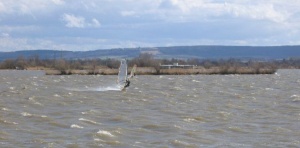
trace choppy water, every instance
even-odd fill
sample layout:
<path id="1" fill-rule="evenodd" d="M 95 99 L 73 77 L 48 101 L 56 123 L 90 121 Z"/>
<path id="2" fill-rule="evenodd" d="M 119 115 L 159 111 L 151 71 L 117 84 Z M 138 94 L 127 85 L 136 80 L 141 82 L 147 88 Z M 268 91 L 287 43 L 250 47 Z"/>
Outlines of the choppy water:
<path id="1" fill-rule="evenodd" d="M 281 70 L 273 75 L 199 75 L 177 76 L 138 76 L 133 79 L 131 85 L 127 91 L 118 91 L 115 85 L 116 76 L 45 76 L 43 72 L 23 71 L 0 71 L 0 147 L 142 147 L 300 147 L 300 70 Z"/>

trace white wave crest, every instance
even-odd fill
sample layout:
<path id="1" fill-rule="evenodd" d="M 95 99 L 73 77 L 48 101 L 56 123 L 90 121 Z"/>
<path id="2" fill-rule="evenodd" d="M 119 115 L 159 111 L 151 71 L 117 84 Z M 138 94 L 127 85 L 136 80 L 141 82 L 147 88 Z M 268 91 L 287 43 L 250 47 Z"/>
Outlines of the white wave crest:
<path id="1" fill-rule="evenodd" d="M 293 99 L 293 102 L 297 102 L 300 101 L 300 95 L 291 95 L 293 96 L 289 97 Z"/>
<path id="2" fill-rule="evenodd" d="M 31 114 L 26 112 L 22 112 L 21 115 L 23 115 L 25 117 L 31 117 L 33 115 Z"/>
<path id="3" fill-rule="evenodd" d="M 107 136 L 110 137 L 116 137 L 114 135 L 107 131 L 101 130 L 100 129 L 97 133 L 101 135 Z"/>
<path id="4" fill-rule="evenodd" d="M 97 122 L 87 119 L 81 118 L 78 120 L 82 121 L 94 124 L 99 124 Z"/>
<path id="5" fill-rule="evenodd" d="M 73 128 L 77 128 L 82 129 L 84 127 L 74 124 L 73 124 L 69 127 Z"/>
<path id="6" fill-rule="evenodd" d="M 10 110 L 6 108 L 2 108 L 3 111 L 8 111 Z"/>

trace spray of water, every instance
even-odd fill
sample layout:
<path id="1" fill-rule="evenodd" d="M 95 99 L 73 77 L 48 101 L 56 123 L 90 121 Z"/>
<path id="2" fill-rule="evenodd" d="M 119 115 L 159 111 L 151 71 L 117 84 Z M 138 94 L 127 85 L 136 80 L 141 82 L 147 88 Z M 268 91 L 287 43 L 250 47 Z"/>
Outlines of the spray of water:
<path id="1" fill-rule="evenodd" d="M 92 87 L 88 88 L 90 87 L 80 88 L 66 88 L 67 90 L 74 91 L 121 91 L 121 87 L 119 85 L 115 84 L 116 85 L 108 86 Z"/>

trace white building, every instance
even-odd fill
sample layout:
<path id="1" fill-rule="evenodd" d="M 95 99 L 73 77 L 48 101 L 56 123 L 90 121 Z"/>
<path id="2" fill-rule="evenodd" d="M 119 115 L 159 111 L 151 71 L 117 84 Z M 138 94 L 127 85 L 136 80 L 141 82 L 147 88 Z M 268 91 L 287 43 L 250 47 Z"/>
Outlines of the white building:
<path id="1" fill-rule="evenodd" d="M 160 65 L 161 68 L 164 69 L 179 68 L 186 68 L 184 69 L 192 68 L 193 69 L 197 66 L 195 65 L 180 65 L 177 63 L 173 63 L 173 65 Z"/>

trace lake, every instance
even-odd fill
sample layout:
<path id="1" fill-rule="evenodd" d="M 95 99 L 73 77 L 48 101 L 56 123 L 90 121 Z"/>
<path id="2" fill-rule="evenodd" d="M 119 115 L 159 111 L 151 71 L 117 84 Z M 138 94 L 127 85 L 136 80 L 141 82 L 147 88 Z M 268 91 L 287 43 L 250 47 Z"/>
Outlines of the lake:
<path id="1" fill-rule="evenodd" d="M 43 71 L 34 71 L 0 70 L 0 147 L 123 147 L 238 147 L 300 147 L 300 70 L 280 70 L 272 75 L 167 75 L 156 76 L 150 75 L 137 76 L 132 79 L 130 87 L 125 91 L 119 91 L 115 84 L 117 76 L 87 75 L 76 75 L 54 76 L 44 75 Z"/>

